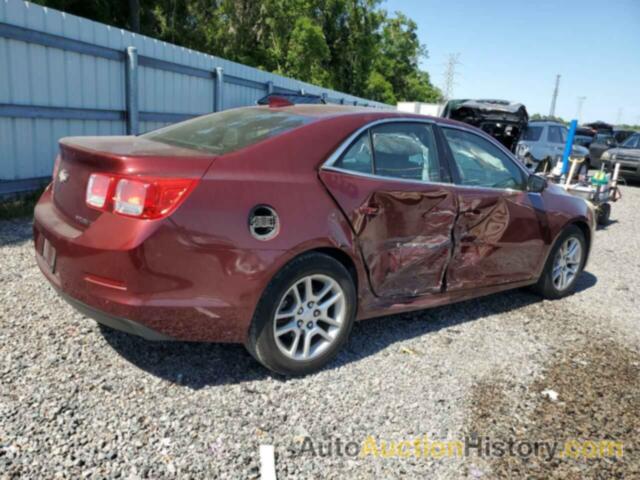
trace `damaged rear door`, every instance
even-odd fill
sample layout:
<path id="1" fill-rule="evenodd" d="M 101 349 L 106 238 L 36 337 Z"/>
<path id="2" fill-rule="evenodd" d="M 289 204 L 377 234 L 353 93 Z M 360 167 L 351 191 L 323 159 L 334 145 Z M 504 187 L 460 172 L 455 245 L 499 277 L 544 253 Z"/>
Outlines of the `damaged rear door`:
<path id="1" fill-rule="evenodd" d="M 360 134 L 338 159 L 321 170 L 320 177 L 349 219 L 358 238 L 361 251 L 369 272 L 371 285 L 376 295 L 383 297 L 412 297 L 441 291 L 448 262 L 452 254 L 452 232 L 457 214 L 456 196 L 446 168 L 440 163 L 432 124 L 425 122 L 395 122 L 381 123 Z"/>

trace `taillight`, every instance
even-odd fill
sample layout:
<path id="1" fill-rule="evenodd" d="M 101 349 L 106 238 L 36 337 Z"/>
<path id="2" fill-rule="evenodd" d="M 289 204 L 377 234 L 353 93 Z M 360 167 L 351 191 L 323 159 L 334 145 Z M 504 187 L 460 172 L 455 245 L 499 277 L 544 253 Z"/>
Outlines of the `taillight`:
<path id="1" fill-rule="evenodd" d="M 156 219 L 168 215 L 183 201 L 196 184 L 196 180 L 188 179 L 110 176 L 103 174 L 92 174 L 87 185 L 86 203 L 90 207 L 122 215 L 147 219 Z"/>
<path id="2" fill-rule="evenodd" d="M 147 191 L 151 186 L 146 183 L 133 180 L 121 179 L 118 182 L 114 199 L 114 212 L 131 216 L 141 216 L 144 210 L 147 199 Z"/>
<path id="3" fill-rule="evenodd" d="M 100 174 L 92 174 L 89 178 L 86 194 L 86 203 L 90 206 L 99 209 L 104 208 L 109 194 L 112 178 L 108 176 Z"/>

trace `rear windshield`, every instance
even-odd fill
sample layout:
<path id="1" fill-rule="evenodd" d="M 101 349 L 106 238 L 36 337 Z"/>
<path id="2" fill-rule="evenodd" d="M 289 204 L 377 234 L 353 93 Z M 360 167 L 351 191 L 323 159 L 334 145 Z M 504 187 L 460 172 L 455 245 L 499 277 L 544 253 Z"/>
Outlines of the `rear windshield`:
<path id="1" fill-rule="evenodd" d="M 286 112 L 262 108 L 244 108 L 224 111 L 200 117 L 176 124 L 142 135 L 144 138 L 181 147 L 196 149 L 220 155 L 232 152 L 254 144 L 311 122 L 312 118 L 293 114 Z"/>
<path id="2" fill-rule="evenodd" d="M 522 139 L 526 141 L 538 141 L 540 138 L 542 131 L 543 128 L 539 126 L 528 126 L 525 131 L 523 135 Z"/>

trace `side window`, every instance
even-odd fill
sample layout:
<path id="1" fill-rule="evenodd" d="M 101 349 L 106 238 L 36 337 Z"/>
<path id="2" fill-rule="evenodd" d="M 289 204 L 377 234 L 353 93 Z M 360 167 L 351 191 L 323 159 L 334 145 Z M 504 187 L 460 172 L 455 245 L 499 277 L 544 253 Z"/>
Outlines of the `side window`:
<path id="1" fill-rule="evenodd" d="M 448 181 L 447 176 L 441 168 L 439 163 L 435 139 L 431 125 L 419 123 L 401 122 L 381 125 L 372 128 L 371 133 L 373 142 L 375 174 L 387 177 L 432 182 L 441 182 Z"/>
<path id="2" fill-rule="evenodd" d="M 563 128 L 559 126 L 548 126 L 548 141 L 551 143 L 556 143 L 563 144 L 565 143 L 566 135 Z"/>
<path id="3" fill-rule="evenodd" d="M 522 140 L 529 141 L 539 141 L 542 133 L 543 127 L 539 126 L 528 126 L 525 131 L 522 137 Z"/>
<path id="4" fill-rule="evenodd" d="M 371 174 L 373 171 L 373 166 L 372 156 L 368 132 L 365 131 L 351 146 L 334 164 L 334 166 L 340 168 L 351 171 Z"/>
<path id="5" fill-rule="evenodd" d="M 612 135 L 608 134 L 597 134 L 595 138 L 593 143 L 606 145 L 608 141 L 614 138 Z"/>
<path id="6" fill-rule="evenodd" d="M 525 176 L 521 169 L 503 152 L 489 141 L 475 134 L 460 130 L 448 128 L 441 128 L 450 148 L 460 175 L 460 183 L 464 185 L 481 187 L 500 188 L 525 189 Z"/>

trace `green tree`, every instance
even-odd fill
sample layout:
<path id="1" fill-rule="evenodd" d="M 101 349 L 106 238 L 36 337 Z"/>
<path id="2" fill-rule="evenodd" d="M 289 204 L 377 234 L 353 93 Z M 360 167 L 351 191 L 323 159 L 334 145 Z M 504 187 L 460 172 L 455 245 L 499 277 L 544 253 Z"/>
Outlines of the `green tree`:
<path id="1" fill-rule="evenodd" d="M 289 39 L 286 64 L 286 73 L 301 80 L 317 84 L 324 85 L 329 83 L 328 75 L 323 65 L 329 58 L 330 54 L 322 29 L 308 17 L 299 17 Z"/>
<path id="2" fill-rule="evenodd" d="M 419 42 L 416 23 L 398 11 L 392 18 L 380 6 L 381 0 L 97 0 L 34 0 L 38 3 L 119 27 L 133 29 L 138 20 L 141 33 L 156 38 L 238 62 L 326 87 L 389 103 L 399 100 L 436 101 L 442 97 L 439 91 L 431 82 L 429 75 L 418 67 L 420 60 L 426 56 L 426 47 Z"/>
<path id="3" fill-rule="evenodd" d="M 419 69 L 419 62 L 421 58 L 426 57 L 427 53 L 426 47 L 419 42 L 416 23 L 400 12 L 396 12 L 395 17 L 387 19 L 382 29 L 382 36 L 379 45 L 379 50 L 374 61 L 374 69 L 391 83 L 395 97 L 401 101 L 435 101 L 440 100 L 441 94 L 430 82 L 428 74 Z"/>

